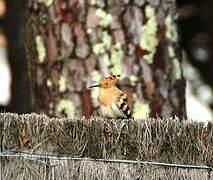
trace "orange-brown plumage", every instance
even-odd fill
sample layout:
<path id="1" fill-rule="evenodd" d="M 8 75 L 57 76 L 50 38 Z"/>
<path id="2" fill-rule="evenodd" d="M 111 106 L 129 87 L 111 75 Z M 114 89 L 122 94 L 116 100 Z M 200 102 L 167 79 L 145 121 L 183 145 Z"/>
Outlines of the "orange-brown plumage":
<path id="1" fill-rule="evenodd" d="M 117 101 L 117 97 L 123 92 L 119 90 L 116 86 L 111 86 L 113 87 L 105 88 L 101 87 L 100 89 L 99 96 L 99 103 L 102 105 L 108 106 L 112 104 Z"/>
<path id="2" fill-rule="evenodd" d="M 105 78 L 102 80 L 101 81 L 99 85 L 91 86 L 92 87 L 100 87 L 99 95 L 98 99 L 100 104 L 101 114 L 105 117 L 116 118 L 120 117 L 121 118 L 127 118 L 131 117 L 131 112 L 128 106 L 127 101 L 127 96 L 116 86 L 118 82 L 118 76 L 113 75 Z"/>

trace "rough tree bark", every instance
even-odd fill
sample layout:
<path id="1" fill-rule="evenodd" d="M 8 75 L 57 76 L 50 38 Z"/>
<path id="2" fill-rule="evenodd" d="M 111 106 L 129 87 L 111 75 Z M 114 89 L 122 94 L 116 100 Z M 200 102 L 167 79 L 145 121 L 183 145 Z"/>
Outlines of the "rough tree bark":
<path id="1" fill-rule="evenodd" d="M 32 103 L 34 111 L 51 115 L 60 115 L 65 114 L 69 116 L 84 115 L 88 117 L 93 114 L 95 114 L 98 107 L 97 98 L 97 90 L 88 91 L 87 87 L 99 81 L 101 77 L 111 74 L 121 74 L 122 78 L 123 89 L 129 96 L 129 102 L 134 112 L 134 117 L 138 118 L 144 116 L 147 112 L 153 117 L 157 116 L 166 117 L 176 115 L 180 117 L 185 117 L 185 81 L 182 75 L 181 60 L 181 51 L 178 45 L 178 39 L 174 23 L 175 5 L 175 0 L 169 0 L 165 1 L 155 0 L 108 0 L 104 1 L 100 0 L 80 1 L 71 0 L 67 1 L 59 0 L 28 0 L 27 46 L 29 67 L 29 72 L 31 81 Z"/>

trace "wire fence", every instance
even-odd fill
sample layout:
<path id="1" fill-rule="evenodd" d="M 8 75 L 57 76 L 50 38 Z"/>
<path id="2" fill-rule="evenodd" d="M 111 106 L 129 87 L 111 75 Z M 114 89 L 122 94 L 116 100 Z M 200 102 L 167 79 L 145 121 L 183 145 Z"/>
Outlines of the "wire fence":
<path id="1" fill-rule="evenodd" d="M 34 154 L 23 152 L 15 152 L 17 153 L 11 152 L 2 152 L 1 154 L 0 152 L 0 157 L 23 157 L 24 159 L 28 159 L 37 161 L 39 159 L 47 159 L 60 160 L 64 160 L 83 161 L 91 161 L 109 163 L 119 163 L 134 164 L 143 165 L 160 166 L 164 167 L 183 168 L 200 169 L 204 169 L 210 171 L 210 172 L 213 171 L 213 167 L 209 166 L 202 166 L 196 165 L 182 164 L 168 163 L 154 162 L 135 160 L 130 160 L 112 159 L 101 159 L 87 158 L 77 157 L 61 156 L 57 156 L 46 154 L 47 155 L 39 154 Z"/>
<path id="2" fill-rule="evenodd" d="M 165 168 L 185 169 L 205 170 L 208 172 L 207 179 L 209 180 L 213 178 L 212 176 L 213 166 L 205 165 L 196 165 L 186 164 L 168 163 L 160 162 L 144 161 L 138 160 L 140 159 L 134 160 L 112 159 L 98 159 L 82 157 L 77 157 L 63 156 L 57 155 L 59 156 L 48 154 L 38 154 L 21 151 L 13 150 L 9 150 L 11 151 L 5 151 L 0 153 L 0 162 L 2 159 L 2 157 L 7 157 L 22 158 L 18 160 L 28 160 L 41 163 L 49 167 L 50 168 L 56 166 L 58 166 L 54 164 L 50 166 L 48 162 L 47 164 L 47 160 L 57 160 L 76 161 L 93 162 L 110 163 L 125 164 L 129 164 L 141 166 L 157 166 Z M 1 167 L 0 174 L 2 173 L 2 165 Z M 0 164 L 1 166 L 1 161 Z"/>
<path id="3" fill-rule="evenodd" d="M 192 123 L 188 121 L 181 123 L 179 121 L 167 119 L 159 120 L 143 120 L 139 121 L 125 120 L 92 119 L 88 122 L 82 119 L 51 119 L 45 116 L 32 114 L 28 115 L 0 114 L 0 180 L 14 179 L 25 180 L 29 179 L 38 180 L 42 179 L 53 180 L 68 180 L 72 179 L 81 180 L 90 180 L 101 179 L 105 180 L 112 179 L 126 180 L 133 179 L 154 180 L 158 179 L 187 180 L 213 180 L 213 143 L 212 139 L 213 135 L 213 122 L 209 122 L 206 126 L 199 123 Z M 107 131 L 112 129 L 112 134 Z"/>

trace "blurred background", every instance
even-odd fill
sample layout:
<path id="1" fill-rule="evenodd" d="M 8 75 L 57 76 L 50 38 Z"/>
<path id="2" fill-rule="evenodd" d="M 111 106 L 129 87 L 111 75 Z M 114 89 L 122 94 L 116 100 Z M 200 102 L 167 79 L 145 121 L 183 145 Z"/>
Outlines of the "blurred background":
<path id="1" fill-rule="evenodd" d="M 25 1 L 10 1 L 0 0 L 0 106 L 1 112 L 12 112 L 23 113 L 30 112 L 30 108 L 29 89 L 27 85 L 28 84 L 27 75 L 27 65 L 24 40 L 25 38 L 24 30 L 24 26 L 26 15 L 25 13 L 26 3 Z"/>
<path id="2" fill-rule="evenodd" d="M 187 81 L 186 100 L 187 116 L 193 120 L 204 121 L 213 119 L 213 37 L 213 23 L 211 22 L 213 17 L 213 0 L 208 0 L 204 1 L 198 0 L 177 0 L 177 17 L 176 22 L 178 26 L 178 30 L 181 44 L 184 50 L 184 58 L 183 67 L 184 75 Z M 25 33 L 24 33 L 26 17 L 25 11 L 26 5 L 26 1 L 12 1 L 0 0 L 0 112 L 7 112 L 26 113 L 31 112 L 30 105 L 30 99 L 27 75 L 27 65 L 24 40 L 25 38 Z"/>
<path id="3" fill-rule="evenodd" d="M 181 45 L 185 52 L 185 60 L 183 65 L 185 77 L 187 81 L 186 102 L 187 100 L 187 111 L 189 118 L 196 119 L 202 121 L 208 120 L 212 119 L 213 103 L 213 70 L 212 72 L 213 66 L 213 25 L 211 21 L 213 17 L 213 1 L 209 0 L 205 1 L 197 0 L 177 0 L 178 14 L 179 15 L 178 20 L 179 32 L 181 40 Z"/>

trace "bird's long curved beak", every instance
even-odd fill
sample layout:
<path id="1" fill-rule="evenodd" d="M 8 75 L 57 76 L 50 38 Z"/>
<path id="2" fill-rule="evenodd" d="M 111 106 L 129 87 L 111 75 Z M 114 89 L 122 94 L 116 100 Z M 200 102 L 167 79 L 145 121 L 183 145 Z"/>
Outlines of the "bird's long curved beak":
<path id="1" fill-rule="evenodd" d="M 98 85 L 93 85 L 88 88 L 99 87 L 100 87 L 100 84 L 96 84 Z"/>

